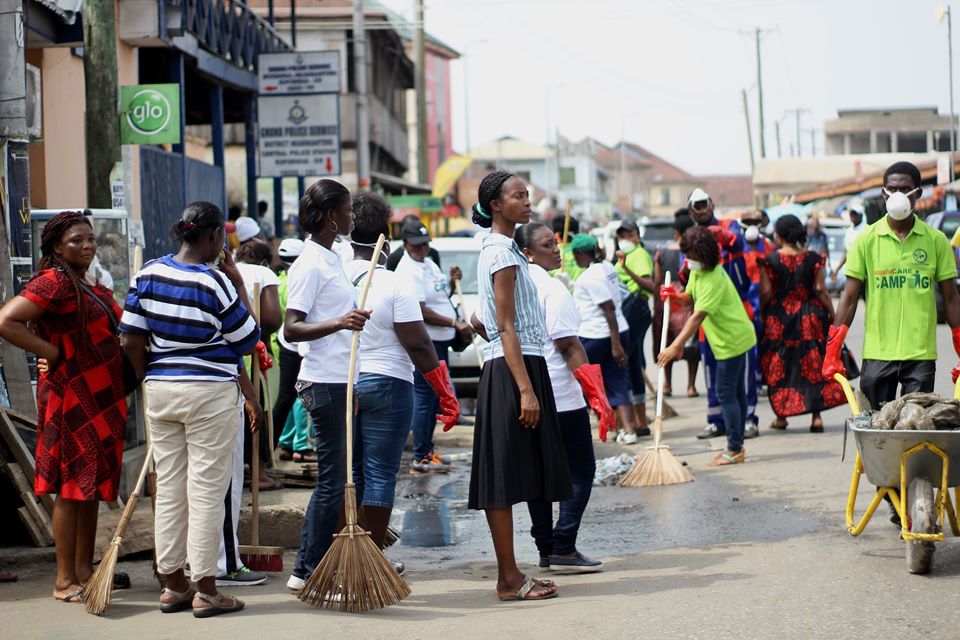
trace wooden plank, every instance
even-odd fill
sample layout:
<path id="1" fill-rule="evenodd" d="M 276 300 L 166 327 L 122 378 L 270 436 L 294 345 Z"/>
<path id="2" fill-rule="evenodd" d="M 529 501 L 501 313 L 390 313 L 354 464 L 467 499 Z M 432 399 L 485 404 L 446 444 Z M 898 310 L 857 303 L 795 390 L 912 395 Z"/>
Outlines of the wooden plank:
<path id="1" fill-rule="evenodd" d="M 53 544 L 53 539 L 47 539 L 42 530 L 31 515 L 29 509 L 25 506 L 21 506 L 16 510 L 24 526 L 27 530 L 35 546 L 40 547 L 45 547 Z"/>
<path id="2" fill-rule="evenodd" d="M 15 461 L 26 475 L 28 481 L 32 487 L 35 475 L 35 461 L 33 455 L 25 445 L 18 435 L 14 426 L 5 411 L 0 410 L 0 435 L 6 444 Z"/>
<path id="3" fill-rule="evenodd" d="M 32 485 L 28 482 L 24 473 L 18 464 L 3 462 L 2 469 L 19 492 L 19 496 L 32 517 L 47 537 L 52 541 L 54 538 L 51 517 L 38 502 L 33 492 Z"/>
<path id="4" fill-rule="evenodd" d="M 37 432 L 37 424 L 36 420 L 31 418 L 25 414 L 3 406 L 0 410 L 9 416 L 12 420 L 29 429 Z"/>

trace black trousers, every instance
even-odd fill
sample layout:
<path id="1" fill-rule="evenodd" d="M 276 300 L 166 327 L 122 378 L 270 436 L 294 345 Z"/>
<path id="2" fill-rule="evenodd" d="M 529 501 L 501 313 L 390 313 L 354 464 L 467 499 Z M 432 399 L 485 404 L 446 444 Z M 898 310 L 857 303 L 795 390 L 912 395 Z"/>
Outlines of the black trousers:
<path id="1" fill-rule="evenodd" d="M 863 360 L 860 387 L 873 409 L 878 410 L 886 403 L 897 398 L 898 387 L 902 387 L 901 395 L 916 392 L 933 392 L 936 369 L 936 362 L 932 360 L 908 361 L 893 361 Z"/>
<path id="2" fill-rule="evenodd" d="M 285 349 L 281 345 L 279 349 L 280 379 L 277 399 L 273 408 L 272 417 L 274 428 L 274 441 L 271 445 L 276 448 L 288 416 L 297 398 L 297 393 L 295 387 L 299 373 L 302 359 L 297 351 Z"/>

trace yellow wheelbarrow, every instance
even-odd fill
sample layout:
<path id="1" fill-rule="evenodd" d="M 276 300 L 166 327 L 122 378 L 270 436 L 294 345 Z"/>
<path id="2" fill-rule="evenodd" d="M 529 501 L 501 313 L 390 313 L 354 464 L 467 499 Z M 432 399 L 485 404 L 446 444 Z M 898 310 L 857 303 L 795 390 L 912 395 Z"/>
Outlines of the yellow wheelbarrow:
<path id="1" fill-rule="evenodd" d="M 869 428 L 869 418 L 862 413 L 848 380 L 837 373 L 835 379 L 841 385 L 854 415 L 846 424 L 856 439 L 857 451 L 846 508 L 847 531 L 854 536 L 860 535 L 885 497 L 889 499 L 900 518 L 902 539 L 906 542 L 906 563 L 910 573 L 923 574 L 930 572 L 935 542 L 943 541 L 944 517 L 948 518 L 953 534 L 960 535 L 956 514 L 960 507 L 957 489 L 960 484 L 960 431 L 878 430 Z M 877 487 L 876 493 L 859 521 L 855 517 L 855 507 L 861 476 L 865 474 L 869 482 Z M 955 390 L 955 397 L 960 397 L 960 383 Z M 950 499 L 949 490 L 954 487 L 954 498 Z"/>

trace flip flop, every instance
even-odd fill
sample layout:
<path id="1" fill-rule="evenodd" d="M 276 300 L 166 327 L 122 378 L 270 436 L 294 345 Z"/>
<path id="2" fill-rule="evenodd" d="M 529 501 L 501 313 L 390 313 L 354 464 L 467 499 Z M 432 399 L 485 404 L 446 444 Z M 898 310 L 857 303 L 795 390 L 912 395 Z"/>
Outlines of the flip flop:
<path id="1" fill-rule="evenodd" d="M 318 460 L 315 452 L 311 450 L 307 451 L 301 452 L 294 452 L 292 455 L 292 461 L 299 463 L 316 463 Z"/>
<path id="2" fill-rule="evenodd" d="M 741 464 L 745 462 L 745 450 L 742 449 L 738 452 L 734 452 L 724 451 L 717 455 L 708 465 L 712 467 L 726 466 L 730 465 Z"/>
<path id="3" fill-rule="evenodd" d="M 556 590 L 549 594 L 538 596 L 531 596 L 535 588 L 540 587 L 541 589 L 546 588 L 541 582 L 536 579 L 529 576 L 524 576 L 524 582 L 520 589 L 514 594 L 503 595 L 498 593 L 499 600 L 504 601 L 517 601 L 540 600 L 552 599 L 559 594 Z"/>
<path id="4" fill-rule="evenodd" d="M 75 592 L 67 595 L 61 598 L 55 597 L 55 601 L 56 600 L 67 603 L 78 603 L 82 602 L 82 598 L 84 590 L 81 588 Z"/>
<path id="5" fill-rule="evenodd" d="M 270 484 L 265 487 L 260 486 L 259 491 L 261 492 L 276 491 L 284 488 L 284 485 L 280 482 L 275 480 L 271 480 Z"/>
<path id="6" fill-rule="evenodd" d="M 188 588 L 188 590 L 183 592 L 178 592 L 166 587 L 161 591 L 161 599 L 166 593 L 172 596 L 176 599 L 174 601 L 165 603 L 161 601 L 160 609 L 162 613 L 174 613 L 192 608 L 192 602 L 196 594 L 195 590 Z"/>

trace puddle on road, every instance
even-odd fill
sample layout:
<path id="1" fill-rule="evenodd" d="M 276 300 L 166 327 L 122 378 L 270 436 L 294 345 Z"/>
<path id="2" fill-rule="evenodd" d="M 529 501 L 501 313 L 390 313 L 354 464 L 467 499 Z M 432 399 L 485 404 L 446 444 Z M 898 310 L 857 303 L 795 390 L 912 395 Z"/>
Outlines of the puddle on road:
<path id="1" fill-rule="evenodd" d="M 578 546 L 586 555 L 601 556 L 618 555 L 675 547 L 694 547 L 739 542 L 756 542 L 788 538 L 812 531 L 821 524 L 817 517 L 798 508 L 786 499 L 752 499 L 749 488 L 732 483 L 720 473 L 700 470 L 697 482 L 681 485 L 642 489 L 627 489 L 616 487 L 595 487 L 581 525 Z M 468 510 L 466 506 L 470 471 L 470 461 L 454 462 L 450 473 L 399 477 L 393 525 L 402 530 L 401 542 L 389 552 L 395 559 L 430 564 L 445 562 L 472 562 L 493 555 L 487 524 L 482 512 Z M 518 559 L 536 558 L 536 550 L 529 535 L 530 520 L 524 504 L 514 507 L 515 536 Z"/>

